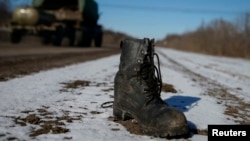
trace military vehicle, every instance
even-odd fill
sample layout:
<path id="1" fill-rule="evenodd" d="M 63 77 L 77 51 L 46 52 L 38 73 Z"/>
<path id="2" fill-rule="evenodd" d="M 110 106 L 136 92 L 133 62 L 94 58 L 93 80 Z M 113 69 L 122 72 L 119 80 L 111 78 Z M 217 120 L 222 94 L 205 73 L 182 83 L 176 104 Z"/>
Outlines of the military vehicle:
<path id="1" fill-rule="evenodd" d="M 31 6 L 25 6 L 19 7 L 14 10 L 11 23 L 11 43 L 19 43 L 26 34 L 32 34 L 40 36 L 42 39 L 42 43 L 47 44 L 53 43 L 51 44 L 58 46 L 62 45 L 62 42 L 66 40 L 69 45 L 74 46 L 91 46 L 92 40 L 96 47 L 101 47 L 102 43 L 102 39 L 103 33 L 101 25 L 97 24 L 99 18 L 98 7 L 96 1 L 92 0 L 33 0 Z"/>

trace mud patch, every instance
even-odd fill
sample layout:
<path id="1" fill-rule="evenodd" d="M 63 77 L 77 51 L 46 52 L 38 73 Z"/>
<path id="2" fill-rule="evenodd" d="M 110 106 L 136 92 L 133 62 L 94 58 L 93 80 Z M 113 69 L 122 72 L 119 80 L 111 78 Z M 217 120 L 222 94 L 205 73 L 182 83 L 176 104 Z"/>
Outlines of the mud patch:
<path id="1" fill-rule="evenodd" d="M 29 114 L 25 117 L 24 118 L 18 117 L 14 118 L 14 122 L 19 125 L 22 126 L 27 126 L 31 124 L 37 126 L 36 128 L 32 128 L 30 133 L 29 135 L 30 137 L 34 137 L 38 136 L 42 134 L 48 134 L 50 133 L 55 134 L 59 134 L 66 133 L 70 131 L 69 129 L 65 128 L 65 123 L 71 123 L 75 120 L 81 120 L 81 116 L 77 117 L 73 117 L 71 116 L 65 115 L 58 117 L 59 116 L 54 116 L 53 113 L 48 111 L 46 107 L 46 109 L 42 108 L 40 108 L 36 110 L 38 112 L 31 112 L 33 111 L 28 112 Z M 27 113 L 27 111 L 23 111 L 22 113 Z"/>
<path id="2" fill-rule="evenodd" d="M 105 82 L 99 83 L 93 82 L 86 80 L 74 80 L 76 81 L 68 82 L 63 82 L 59 84 L 63 84 L 64 86 L 62 87 L 64 88 L 59 91 L 62 92 L 67 92 L 71 89 L 74 89 L 88 87 L 90 86 L 95 87 L 107 87 L 109 88 L 103 89 L 101 90 L 104 92 L 109 92 L 114 90 L 112 85 L 112 87 L 110 87 L 107 85 L 109 84 Z"/>
<path id="3" fill-rule="evenodd" d="M 101 91 L 107 92 L 114 91 L 114 88 L 106 88 L 108 89 L 104 89 Z"/>
<path id="4" fill-rule="evenodd" d="M 164 92 L 177 93 L 177 91 L 172 84 L 164 83 L 162 85 L 162 91 Z"/>
<path id="5" fill-rule="evenodd" d="M 64 88 L 71 89 L 69 88 L 74 89 L 81 87 L 89 86 L 90 85 L 90 81 L 82 80 L 77 80 L 75 81 L 66 83 L 62 83 L 60 84 L 64 84 Z"/>
<path id="6" fill-rule="evenodd" d="M 103 113 L 102 112 L 96 111 L 91 111 L 90 113 L 94 115 L 99 114 Z"/>

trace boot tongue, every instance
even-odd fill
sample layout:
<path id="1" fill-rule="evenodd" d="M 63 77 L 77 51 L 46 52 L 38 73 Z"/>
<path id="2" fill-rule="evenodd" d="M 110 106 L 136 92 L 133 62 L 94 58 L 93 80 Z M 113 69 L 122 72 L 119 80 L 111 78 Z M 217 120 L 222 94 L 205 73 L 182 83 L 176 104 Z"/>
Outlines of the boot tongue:
<path id="1" fill-rule="evenodd" d="M 147 47 L 147 54 L 145 55 L 141 69 L 141 72 L 143 73 L 141 73 L 143 78 L 146 79 L 153 78 L 154 76 L 154 54 L 153 41 L 154 43 L 153 39 L 149 41 Z"/>
<path id="2" fill-rule="evenodd" d="M 144 87 L 145 95 L 148 99 L 147 104 L 155 99 L 159 94 L 159 89 L 157 80 L 154 73 L 154 64 L 153 59 L 151 53 L 152 52 L 148 52 L 148 53 L 145 57 L 141 66 L 140 74 L 144 82 L 143 81 Z"/>
<path id="3" fill-rule="evenodd" d="M 161 76 L 159 63 L 159 59 L 158 55 L 154 52 L 154 43 L 152 39 L 149 43 L 148 48 L 148 53 L 149 54 L 145 55 L 141 69 L 141 75 L 146 84 L 145 90 L 146 94 L 146 98 L 147 96 L 149 99 L 148 103 L 152 101 L 159 101 L 160 97 L 161 90 L 162 84 Z M 157 58 L 158 64 L 158 68 L 155 66 L 154 61 L 154 56 L 158 57 Z"/>
<path id="4" fill-rule="evenodd" d="M 143 59 L 143 64 L 141 66 L 141 75 L 144 80 L 149 80 L 147 79 L 153 78 L 153 65 L 151 61 L 149 56 L 145 56 L 144 61 Z"/>

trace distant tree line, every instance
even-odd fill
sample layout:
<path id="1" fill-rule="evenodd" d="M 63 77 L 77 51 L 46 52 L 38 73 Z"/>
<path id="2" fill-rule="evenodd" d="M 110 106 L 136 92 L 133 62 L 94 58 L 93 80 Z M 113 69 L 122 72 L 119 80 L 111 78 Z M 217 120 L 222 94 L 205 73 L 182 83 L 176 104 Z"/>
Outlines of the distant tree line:
<path id="1" fill-rule="evenodd" d="M 234 22 L 229 22 L 222 19 L 217 19 L 207 24 L 203 22 L 196 30 L 191 32 L 187 32 L 181 35 L 174 34 L 168 35 L 162 40 L 158 43 L 159 45 L 177 49 L 195 52 L 205 53 L 208 54 L 235 57 L 250 58 L 250 12 L 238 18 L 237 22 L 233 23 Z"/>
<path id="2" fill-rule="evenodd" d="M 1 0 L 0 3 L 0 24 L 3 24 L 9 21 L 11 17 L 11 14 L 9 8 L 9 0 Z"/>

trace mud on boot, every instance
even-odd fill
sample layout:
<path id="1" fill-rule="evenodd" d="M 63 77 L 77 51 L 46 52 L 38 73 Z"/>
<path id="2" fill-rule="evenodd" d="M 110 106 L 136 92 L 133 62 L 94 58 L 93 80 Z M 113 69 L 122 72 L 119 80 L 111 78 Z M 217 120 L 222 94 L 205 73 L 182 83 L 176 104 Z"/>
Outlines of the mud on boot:
<path id="1" fill-rule="evenodd" d="M 161 137 L 166 137 L 168 138 L 184 136 L 186 137 L 189 132 L 187 121 L 185 116 L 182 112 L 175 108 L 170 106 L 162 100 L 160 95 L 162 86 L 162 83 L 160 70 L 159 59 L 158 55 L 154 51 L 154 41 L 146 38 L 144 39 L 126 39 L 121 42 L 121 52 L 119 68 L 118 72 L 116 73 L 114 85 L 114 96 L 113 113 L 114 117 L 118 120 L 125 120 L 129 118 L 132 118 L 139 122 L 138 124 L 146 135 Z M 154 63 L 154 57 L 156 56 L 158 60 L 158 69 Z"/>

